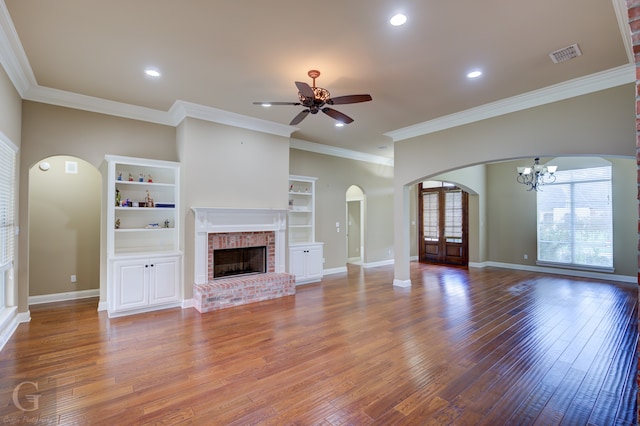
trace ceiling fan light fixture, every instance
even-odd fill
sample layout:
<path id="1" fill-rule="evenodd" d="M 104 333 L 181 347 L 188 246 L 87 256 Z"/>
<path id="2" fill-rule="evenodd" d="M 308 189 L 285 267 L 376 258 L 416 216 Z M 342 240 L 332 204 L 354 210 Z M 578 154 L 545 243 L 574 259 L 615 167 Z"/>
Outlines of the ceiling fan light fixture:
<path id="1" fill-rule="evenodd" d="M 344 127 L 345 123 L 341 122 L 336 122 L 335 125 L 335 127 Z"/>

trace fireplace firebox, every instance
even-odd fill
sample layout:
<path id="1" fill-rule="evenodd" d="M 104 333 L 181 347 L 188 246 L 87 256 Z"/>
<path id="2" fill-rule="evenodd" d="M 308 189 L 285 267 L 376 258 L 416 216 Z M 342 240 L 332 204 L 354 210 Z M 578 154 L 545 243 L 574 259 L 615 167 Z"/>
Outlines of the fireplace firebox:
<path id="1" fill-rule="evenodd" d="M 224 249 L 218 249 L 213 251 L 213 278 L 216 279 L 242 275 L 265 273 L 267 272 L 267 259 L 265 246 L 260 246 L 256 247 L 247 247 Z"/>

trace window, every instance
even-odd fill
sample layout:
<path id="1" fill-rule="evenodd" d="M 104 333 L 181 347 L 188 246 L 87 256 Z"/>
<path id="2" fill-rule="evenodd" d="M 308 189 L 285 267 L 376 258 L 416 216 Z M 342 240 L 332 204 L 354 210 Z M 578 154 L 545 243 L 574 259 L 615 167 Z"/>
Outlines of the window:
<path id="1" fill-rule="evenodd" d="M 12 267 L 14 256 L 14 238 L 15 240 L 14 224 L 15 176 L 16 150 L 11 143 L 2 138 L 3 134 L 0 134 L 0 311 L 6 307 L 6 285 L 7 279 Z"/>
<path id="2" fill-rule="evenodd" d="M 538 249 L 538 262 L 556 264 L 580 268 L 613 270 L 613 234 L 611 166 L 561 171 L 556 172 L 556 182 L 545 185 L 537 195 Z"/>

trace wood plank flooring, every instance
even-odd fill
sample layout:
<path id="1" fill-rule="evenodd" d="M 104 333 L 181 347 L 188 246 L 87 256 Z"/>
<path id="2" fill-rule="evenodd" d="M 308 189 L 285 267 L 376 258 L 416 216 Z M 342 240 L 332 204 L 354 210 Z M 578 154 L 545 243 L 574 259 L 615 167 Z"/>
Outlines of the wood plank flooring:
<path id="1" fill-rule="evenodd" d="M 328 276 L 321 283 L 298 287 L 296 296 L 202 314 L 192 309 L 174 309 L 114 319 L 96 311 L 97 299 L 31 306 L 32 322 L 21 325 L 0 354 L 0 421 L 6 423 L 105 425 L 149 424 L 252 425 L 366 425 L 370 424 L 499 425 L 505 424 L 630 425 L 636 423 L 637 311 L 638 291 L 634 285 L 499 269 L 467 269 L 411 264 L 412 288 L 393 288 L 393 267 L 364 269 L 350 265 L 347 273 Z M 26 399 L 28 394 L 40 394 L 36 410 L 34 400 Z"/>

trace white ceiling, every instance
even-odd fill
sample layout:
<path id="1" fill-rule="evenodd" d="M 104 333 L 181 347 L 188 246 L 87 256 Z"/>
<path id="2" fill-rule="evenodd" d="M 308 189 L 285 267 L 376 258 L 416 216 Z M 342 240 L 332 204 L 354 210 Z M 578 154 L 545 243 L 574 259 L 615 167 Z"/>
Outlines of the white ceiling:
<path id="1" fill-rule="evenodd" d="M 604 81 L 605 87 L 635 80 L 624 0 L 449 0 L 335 0 L 304 2 L 297 0 L 133 0 L 3 0 L 1 14 L 0 60 L 24 98 L 92 110 L 106 110 L 122 116 L 162 117 L 177 103 L 230 115 L 238 120 L 250 117 L 276 123 L 276 128 L 301 140 L 384 157 L 393 157 L 393 141 L 414 134 L 425 126 L 464 111 L 471 115 L 484 107 L 528 93 L 548 93 L 545 89 L 571 80 L 573 89 L 584 82 Z M 356 120 L 343 128 L 335 128 L 333 119 L 323 114 L 310 115 L 293 130 L 287 126 L 302 106 L 259 107 L 253 101 L 298 101 L 294 81 L 312 82 L 306 72 L 317 68 L 322 74 L 315 83 L 335 96 L 370 93 L 374 101 L 333 107 Z M 584 55 L 556 65 L 547 54 L 577 42 Z M 409 16 L 403 27 L 392 27 L 387 20 L 398 10 Z M 163 75 L 155 80 L 142 74 L 145 67 L 156 67 Z M 477 80 L 468 80 L 465 73 L 478 67 L 485 74 Z"/>

